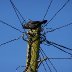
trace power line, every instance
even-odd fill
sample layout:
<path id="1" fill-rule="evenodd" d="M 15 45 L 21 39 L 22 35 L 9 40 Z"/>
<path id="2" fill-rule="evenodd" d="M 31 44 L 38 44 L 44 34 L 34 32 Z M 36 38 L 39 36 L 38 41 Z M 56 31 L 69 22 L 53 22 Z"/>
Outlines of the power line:
<path id="1" fill-rule="evenodd" d="M 63 60 L 68 59 L 72 59 L 72 58 L 46 58 L 49 59 L 54 59 L 57 60 L 55 59 L 60 60 L 62 59 Z"/>
<path id="2" fill-rule="evenodd" d="M 58 47 L 54 45 L 51 46 L 55 46 L 53 47 L 57 48 L 62 51 L 72 56 L 72 54 Z"/>
<path id="3" fill-rule="evenodd" d="M 1 46 L 7 44 L 11 42 L 13 42 L 20 39 L 21 37 L 20 35 L 20 37 L 13 39 L 9 41 L 5 42 L 1 44 L 0 45 Z"/>
<path id="4" fill-rule="evenodd" d="M 22 31 L 18 29 L 11 25 L 10 25 L 7 23 L 1 20 L 0 21 L 1 23 L 6 25 L 22 33 L 24 33 Z"/>
<path id="5" fill-rule="evenodd" d="M 47 72 L 47 68 L 46 70 L 45 66 L 43 62 L 42 64 L 44 68 L 45 72 Z"/>
<path id="6" fill-rule="evenodd" d="M 47 24 L 51 22 L 54 18 L 54 16 L 55 18 L 57 14 L 67 5 L 70 0 L 67 0 L 63 6 L 58 10 L 48 22 L 48 23 L 44 25 L 44 27 L 48 25 Z"/>
<path id="7" fill-rule="evenodd" d="M 43 61 L 45 61 L 47 65 L 47 67 L 48 67 L 50 72 L 52 72 L 52 71 L 46 60 Z M 41 50 L 40 49 L 41 55 L 42 53 L 43 59 L 44 59 L 44 56 Z"/>
<path id="8" fill-rule="evenodd" d="M 47 59 L 50 63 L 56 72 L 57 72 L 57 70 L 53 64 L 50 60 L 51 59 Z M 42 51 L 47 58 L 48 58 L 45 53 L 42 49 L 41 47 L 41 49 Z"/>
<path id="9" fill-rule="evenodd" d="M 46 43 L 51 45 L 60 50 L 72 56 L 72 54 L 68 52 L 57 46 L 57 45 L 50 41 L 46 40 Z"/>
<path id="10" fill-rule="evenodd" d="M 64 25 L 60 27 L 58 27 L 49 31 L 46 32 L 46 33 L 55 31 L 63 28 L 68 26 L 72 25 L 72 23 L 71 23 Z"/>
<path id="11" fill-rule="evenodd" d="M 10 0 L 10 4 L 11 3 L 14 10 L 16 14 L 16 15 L 19 20 L 22 26 L 22 23 L 18 15 L 19 14 L 20 16 L 23 20 L 24 22 L 25 20 L 18 9 L 16 7 L 12 1 L 13 0 Z M 18 13 L 17 13 L 17 12 L 18 12 Z"/>
<path id="12" fill-rule="evenodd" d="M 60 57 L 47 57 L 42 60 L 43 61 L 44 61 L 48 59 L 52 59 L 59 60 L 66 60 L 64 59 L 69 60 L 70 59 L 71 61 L 72 57 L 67 57 L 69 58 L 65 57 L 67 58 L 62 57 L 58 58 Z"/>
<path id="13" fill-rule="evenodd" d="M 51 43 L 58 46 L 68 50 L 72 51 L 72 49 L 64 46 L 56 43 L 54 42 L 48 41 Z"/>
<path id="14" fill-rule="evenodd" d="M 17 72 L 19 70 L 17 69 L 24 68 L 26 67 L 24 66 L 18 66 L 16 69 Z"/>
<path id="15" fill-rule="evenodd" d="M 21 24 L 22 24 L 20 19 L 16 11 L 17 11 L 15 6 L 13 2 L 10 0 L 10 1 L 15 12 L 17 17 Z"/>
<path id="16" fill-rule="evenodd" d="M 12 1 L 13 0 L 10 0 L 10 4 L 11 3 L 14 10 L 18 19 L 19 20 L 21 25 L 24 30 L 25 33 L 28 39 L 28 36 L 25 30 L 25 28 L 23 28 L 23 22 L 27 23 L 25 21 L 25 20 L 21 14 Z M 22 23 L 19 17 L 19 16 L 20 15 L 23 20 L 23 21 Z M 19 14 L 19 15 L 18 16 L 18 14 Z"/>
<path id="17" fill-rule="evenodd" d="M 38 69 L 42 63 L 43 66 L 45 71 L 46 72 L 47 72 L 47 70 L 43 62 L 45 60 L 42 61 L 41 57 L 39 55 L 39 62 Z M 40 52 L 41 52 L 41 51 L 40 50 Z M 43 56 L 43 55 L 42 54 L 42 56 Z"/>
<path id="18" fill-rule="evenodd" d="M 51 0 L 51 1 L 48 7 L 47 8 L 46 12 L 43 18 L 43 21 L 46 16 L 50 8 L 53 1 L 54 0 Z"/>

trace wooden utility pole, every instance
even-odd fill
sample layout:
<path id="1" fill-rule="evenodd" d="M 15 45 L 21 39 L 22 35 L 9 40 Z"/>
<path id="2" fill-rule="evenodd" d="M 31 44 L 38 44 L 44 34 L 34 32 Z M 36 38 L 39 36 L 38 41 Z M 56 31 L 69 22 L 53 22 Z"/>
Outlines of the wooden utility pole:
<path id="1" fill-rule="evenodd" d="M 40 43 L 40 29 L 39 28 L 35 29 L 29 30 L 28 34 L 29 32 L 28 36 L 29 34 L 29 45 L 28 43 L 29 49 L 31 47 L 30 53 L 31 55 L 29 59 L 30 59 L 30 64 L 26 72 L 37 72 L 38 64 L 39 53 Z M 29 61 L 27 58 L 27 63 Z M 31 34 L 31 35 L 30 36 L 30 34 Z"/>
<path id="2" fill-rule="evenodd" d="M 39 22 L 41 21 L 33 21 L 35 22 L 31 21 L 29 22 L 23 26 L 24 28 L 28 29 L 28 33 L 27 31 L 28 37 L 28 43 L 27 56 L 26 63 L 26 67 L 24 71 L 25 72 L 38 72 L 38 65 L 39 61 L 38 63 L 39 55 L 40 42 L 40 38 L 41 24 L 48 22 L 46 21 L 48 20 L 44 20 L 44 21 Z"/>

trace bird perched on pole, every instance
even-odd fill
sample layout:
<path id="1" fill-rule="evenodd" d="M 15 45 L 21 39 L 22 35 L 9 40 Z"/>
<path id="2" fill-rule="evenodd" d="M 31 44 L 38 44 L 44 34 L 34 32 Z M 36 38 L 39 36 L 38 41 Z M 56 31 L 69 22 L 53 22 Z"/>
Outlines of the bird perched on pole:
<path id="1" fill-rule="evenodd" d="M 45 24 L 47 21 L 48 20 L 38 21 L 34 21 L 30 20 L 29 22 L 23 25 L 23 28 L 28 29 L 35 29 L 41 26 L 41 24 Z"/>

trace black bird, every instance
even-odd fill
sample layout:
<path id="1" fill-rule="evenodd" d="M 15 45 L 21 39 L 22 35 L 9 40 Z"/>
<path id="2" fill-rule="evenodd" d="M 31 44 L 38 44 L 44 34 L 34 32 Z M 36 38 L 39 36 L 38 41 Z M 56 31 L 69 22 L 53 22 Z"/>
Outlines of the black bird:
<path id="1" fill-rule="evenodd" d="M 33 20 L 30 21 L 22 26 L 24 27 L 22 28 L 29 29 L 35 29 L 41 26 L 41 24 L 45 24 L 47 21 L 48 20 L 38 21 L 31 21 Z"/>

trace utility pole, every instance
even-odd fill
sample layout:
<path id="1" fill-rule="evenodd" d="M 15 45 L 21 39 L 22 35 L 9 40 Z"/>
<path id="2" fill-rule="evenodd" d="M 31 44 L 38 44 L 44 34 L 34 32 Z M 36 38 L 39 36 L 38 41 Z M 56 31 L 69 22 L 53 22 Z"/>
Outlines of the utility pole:
<path id="1" fill-rule="evenodd" d="M 24 28 L 28 29 L 28 33 L 27 31 L 28 37 L 28 46 L 27 53 L 26 66 L 25 70 L 22 72 L 38 72 L 38 66 L 39 60 L 38 62 L 39 58 L 39 54 L 40 42 L 40 36 L 41 28 L 41 24 L 43 24 L 47 22 L 47 20 L 42 21 L 41 22 L 39 21 L 31 21 L 24 25 L 23 28 Z"/>

